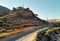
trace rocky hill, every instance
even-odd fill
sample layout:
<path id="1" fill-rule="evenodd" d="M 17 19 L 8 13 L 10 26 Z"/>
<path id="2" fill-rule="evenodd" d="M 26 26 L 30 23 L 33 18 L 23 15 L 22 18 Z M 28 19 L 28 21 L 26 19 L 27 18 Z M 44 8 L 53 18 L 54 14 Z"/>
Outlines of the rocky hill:
<path id="1" fill-rule="evenodd" d="M 2 16 L 6 14 L 10 11 L 11 11 L 11 10 L 7 8 L 0 5 L 0 16 Z"/>
<path id="2" fill-rule="evenodd" d="M 33 13 L 32 10 L 28 9 L 30 8 L 19 7 L 17 8 L 13 8 L 13 10 L 12 10 L 8 13 L 5 15 L 0 17 L 0 27 L 5 28 L 10 28 L 8 29 L 13 28 L 17 28 L 29 26 L 45 26 L 49 23 L 47 22 L 43 20 L 42 20 L 36 16 L 37 15 Z"/>

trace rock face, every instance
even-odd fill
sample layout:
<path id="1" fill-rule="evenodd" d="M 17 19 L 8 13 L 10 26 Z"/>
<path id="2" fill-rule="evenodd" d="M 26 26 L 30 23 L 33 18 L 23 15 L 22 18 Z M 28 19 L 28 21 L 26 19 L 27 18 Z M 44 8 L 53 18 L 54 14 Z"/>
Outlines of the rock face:
<path id="1" fill-rule="evenodd" d="M 0 16 L 2 16 L 6 14 L 11 10 L 7 8 L 0 5 Z"/>

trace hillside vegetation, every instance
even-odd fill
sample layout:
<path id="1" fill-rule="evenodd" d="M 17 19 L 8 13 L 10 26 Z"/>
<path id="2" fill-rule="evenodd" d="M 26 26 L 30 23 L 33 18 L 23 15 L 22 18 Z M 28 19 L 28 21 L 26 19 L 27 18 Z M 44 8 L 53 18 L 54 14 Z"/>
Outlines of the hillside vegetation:
<path id="1" fill-rule="evenodd" d="M 38 32 L 37 36 L 36 41 L 60 41 L 60 27 L 52 27 L 43 31 Z"/>
<path id="2" fill-rule="evenodd" d="M 12 10 L 7 14 L 3 16 L 0 17 L 0 28 L 9 29 L 17 28 L 29 26 L 45 26 L 49 23 L 45 21 L 40 19 L 40 18 L 37 17 L 37 14 L 34 14 L 29 8 L 19 7 L 17 8 L 13 8 L 13 10 Z"/>

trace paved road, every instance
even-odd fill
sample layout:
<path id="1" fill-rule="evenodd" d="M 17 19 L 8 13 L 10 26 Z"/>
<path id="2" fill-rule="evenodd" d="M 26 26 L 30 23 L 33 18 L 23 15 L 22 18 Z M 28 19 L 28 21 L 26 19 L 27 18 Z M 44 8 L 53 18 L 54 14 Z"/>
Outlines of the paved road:
<path id="1" fill-rule="evenodd" d="M 0 39 L 0 41 L 16 41 L 16 40 L 25 36 L 36 31 L 38 31 L 43 30 L 49 28 L 47 27 L 45 28 L 43 28 L 39 30 L 39 27 L 37 30 L 36 28 L 32 30 L 26 32 L 15 34 L 17 35 L 13 35 L 5 38 Z"/>
<path id="2" fill-rule="evenodd" d="M 30 30 L 31 31 L 23 32 L 23 33 L 19 33 L 5 38 L 0 39 L 0 41 L 16 41 L 17 39 L 19 39 L 29 34 L 30 34 L 36 31 L 37 32 L 38 31 L 44 30 L 50 27 L 41 28 L 43 29 L 35 28 L 36 29 Z M 50 26 L 51 27 L 51 26 Z"/>
<path id="3" fill-rule="evenodd" d="M 38 33 L 35 32 L 31 33 L 23 37 L 16 40 L 17 41 L 33 41 L 33 39 L 35 39 L 37 34 Z"/>
<path id="4" fill-rule="evenodd" d="M 54 25 L 51 23 L 48 25 L 49 27 L 46 27 L 38 30 L 25 36 L 16 40 L 17 41 L 35 41 L 32 39 L 35 39 L 37 34 L 39 34 L 37 32 L 47 29 L 50 27 L 52 27 Z"/>
<path id="5" fill-rule="evenodd" d="M 0 41 L 13 41 L 17 40 L 17 39 L 27 35 L 36 31 L 40 29 L 38 28 L 36 29 L 35 27 L 35 29 L 25 32 L 20 33 L 7 37 L 0 39 Z"/>
<path id="6" fill-rule="evenodd" d="M 33 41 L 34 38 L 36 38 L 37 32 L 47 29 L 49 28 L 47 27 L 45 28 L 43 28 L 36 31 L 25 36 L 16 40 L 17 41 Z"/>

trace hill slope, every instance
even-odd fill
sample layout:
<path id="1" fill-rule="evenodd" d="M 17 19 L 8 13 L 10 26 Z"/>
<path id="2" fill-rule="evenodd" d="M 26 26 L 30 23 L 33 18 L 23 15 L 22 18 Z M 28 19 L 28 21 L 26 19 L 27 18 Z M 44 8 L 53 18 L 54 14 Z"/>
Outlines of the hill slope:
<path id="1" fill-rule="evenodd" d="M 6 25 L 6 28 L 9 27 L 9 29 L 12 28 L 17 28 L 30 26 L 45 26 L 49 23 L 45 21 L 38 18 L 29 8 L 19 7 L 17 8 L 13 8 L 13 10 L 7 14 L 1 17 L 0 18 L 0 26 L 4 26 L 5 27 Z"/>
<path id="2" fill-rule="evenodd" d="M 6 14 L 11 10 L 7 8 L 0 5 L 0 16 L 2 16 Z"/>

